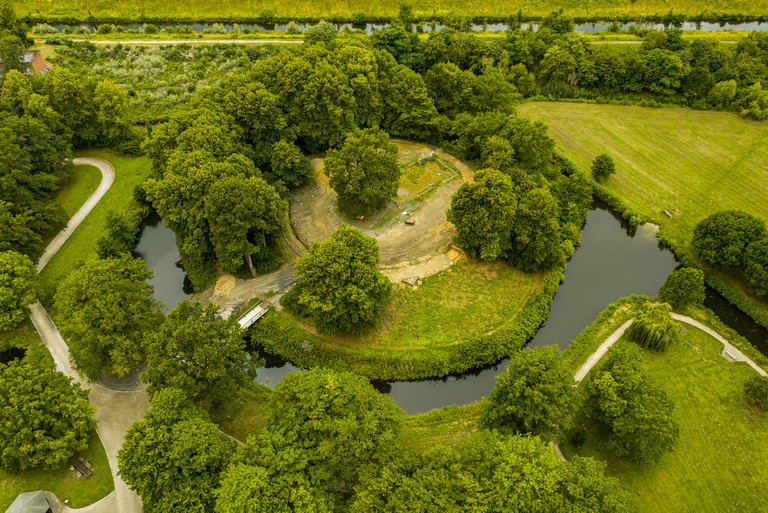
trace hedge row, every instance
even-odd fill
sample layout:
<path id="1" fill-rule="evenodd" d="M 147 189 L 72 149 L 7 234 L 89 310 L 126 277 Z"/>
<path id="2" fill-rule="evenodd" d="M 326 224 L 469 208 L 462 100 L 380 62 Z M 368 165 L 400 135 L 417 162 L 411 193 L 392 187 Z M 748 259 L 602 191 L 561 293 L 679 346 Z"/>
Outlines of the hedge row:
<path id="1" fill-rule="evenodd" d="M 558 268 L 551 273 L 543 289 L 524 306 L 517 316 L 517 321 L 489 335 L 476 337 L 453 346 L 418 350 L 394 351 L 381 350 L 368 353 L 351 352 L 342 347 L 330 345 L 324 340 L 305 331 L 284 313 L 270 313 L 260 322 L 249 328 L 248 334 L 252 342 L 270 353 L 278 355 L 303 368 L 325 367 L 340 370 L 350 370 L 374 380 L 410 380 L 444 376 L 495 363 L 523 347 L 530 340 L 547 317 L 556 292 L 563 278 L 563 268 Z"/>

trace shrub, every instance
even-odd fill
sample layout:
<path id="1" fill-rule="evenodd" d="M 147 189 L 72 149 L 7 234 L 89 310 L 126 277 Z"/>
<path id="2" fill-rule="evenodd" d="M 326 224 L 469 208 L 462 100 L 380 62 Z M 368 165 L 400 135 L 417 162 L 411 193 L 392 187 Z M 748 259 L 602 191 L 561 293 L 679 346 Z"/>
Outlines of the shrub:
<path id="1" fill-rule="evenodd" d="M 645 348 L 663 352 L 668 348 L 669 344 L 675 341 L 679 338 L 679 327 L 672 318 L 670 314 L 671 308 L 669 305 L 663 304 L 661 305 L 651 305 L 643 312 L 637 316 L 631 325 L 627 328 L 626 333 L 627 338 Z"/>
<path id="2" fill-rule="evenodd" d="M 660 300 L 669 304 L 675 308 L 687 305 L 701 305 L 705 298 L 705 287 L 704 274 L 702 270 L 693 268 L 683 268 L 672 272 L 666 279 L 665 282 L 660 288 L 658 294 Z"/>
<path id="3" fill-rule="evenodd" d="M 351 20 L 354 25 L 364 25 L 367 20 L 367 16 L 364 10 L 359 10 L 354 12 L 351 16 Z"/>
<path id="4" fill-rule="evenodd" d="M 300 34 L 301 32 L 300 28 L 297 22 L 293 21 L 291 21 L 287 24 L 286 29 L 286 33 L 291 35 Z"/>
<path id="5" fill-rule="evenodd" d="M 226 34 L 227 32 L 226 28 L 225 28 L 224 24 L 220 23 L 214 23 L 211 29 L 213 33 L 218 34 Z"/>
<path id="6" fill-rule="evenodd" d="M 142 32 L 145 34 L 155 34 L 159 31 L 158 30 L 156 26 L 152 24 L 143 24 L 142 28 Z"/>
<path id="7" fill-rule="evenodd" d="M 41 23 L 36 25 L 31 29 L 32 33 L 39 34 L 45 34 L 43 35 L 52 34 L 57 34 L 58 32 L 56 28 L 50 25 L 45 23 Z"/>
<path id="8" fill-rule="evenodd" d="M 601 154 L 595 158 L 591 167 L 593 177 L 597 182 L 602 183 L 608 179 L 611 175 L 615 173 L 615 164 L 612 158 L 606 154 Z"/>
<path id="9" fill-rule="evenodd" d="M 258 12 L 257 17 L 258 23 L 267 26 L 273 26 L 277 19 L 276 13 L 272 9 L 266 8 Z"/>
<path id="10" fill-rule="evenodd" d="M 100 24 L 97 30 L 98 35 L 99 34 L 108 34 L 112 32 L 113 28 L 111 25 L 107 24 Z"/>
<path id="11" fill-rule="evenodd" d="M 337 35 L 338 29 L 334 24 L 324 20 L 321 20 L 318 24 L 306 30 L 304 36 L 305 43 L 310 45 L 320 43 L 329 43 L 333 41 Z"/>
<path id="12" fill-rule="evenodd" d="M 745 393 L 747 401 L 751 404 L 764 410 L 768 411 L 768 377 L 760 376 L 756 376 L 745 383 Z"/>

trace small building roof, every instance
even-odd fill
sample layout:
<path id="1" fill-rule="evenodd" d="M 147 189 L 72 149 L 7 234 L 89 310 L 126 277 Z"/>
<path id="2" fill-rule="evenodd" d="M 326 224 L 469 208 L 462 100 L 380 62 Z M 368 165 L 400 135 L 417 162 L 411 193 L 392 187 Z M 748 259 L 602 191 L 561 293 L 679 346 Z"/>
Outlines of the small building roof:
<path id="1" fill-rule="evenodd" d="M 28 492 L 19 494 L 12 504 L 8 508 L 5 513 L 46 513 L 50 511 L 51 507 L 47 500 L 43 491 L 37 490 L 39 491 Z"/>

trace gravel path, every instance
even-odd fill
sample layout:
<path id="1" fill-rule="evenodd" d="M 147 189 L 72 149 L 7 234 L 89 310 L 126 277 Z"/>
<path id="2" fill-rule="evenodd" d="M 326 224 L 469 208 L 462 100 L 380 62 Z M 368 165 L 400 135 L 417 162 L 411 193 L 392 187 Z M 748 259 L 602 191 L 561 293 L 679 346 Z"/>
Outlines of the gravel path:
<path id="1" fill-rule="evenodd" d="M 42 340 L 52 355 L 58 370 L 71 378 L 89 392 L 89 402 L 96 407 L 97 433 L 106 451 L 115 485 L 115 491 L 93 505 L 77 510 L 90 513 L 141 513 L 143 509 L 139 496 L 128 488 L 118 475 L 117 452 L 123 443 L 126 430 L 132 423 L 141 418 L 148 407 L 148 398 L 143 390 L 125 392 L 110 390 L 98 384 L 90 384 L 77 373 L 72 366 L 68 347 L 58 330 L 55 324 L 41 304 L 38 302 L 30 306 L 30 317 Z M 75 165 L 89 165 L 99 168 L 103 177 L 99 186 L 69 221 L 66 228 L 59 233 L 48 246 L 38 265 L 38 271 L 42 270 L 58 250 L 102 198 L 114 181 L 115 174 L 113 166 L 107 160 L 90 158 L 72 159 Z"/>

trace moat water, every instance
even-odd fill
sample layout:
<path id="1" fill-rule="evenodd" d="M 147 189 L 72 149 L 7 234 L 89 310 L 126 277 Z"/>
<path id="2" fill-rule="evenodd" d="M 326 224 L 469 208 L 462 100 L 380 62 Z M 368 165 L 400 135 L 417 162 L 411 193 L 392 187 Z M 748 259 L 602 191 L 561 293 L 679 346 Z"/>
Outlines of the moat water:
<path id="1" fill-rule="evenodd" d="M 599 204 L 589 213 L 581 235 L 581 242 L 566 268 L 564 281 L 558 290 L 547 319 L 527 346 L 534 347 L 556 344 L 563 350 L 613 301 L 632 294 L 654 296 L 668 274 L 680 266 L 671 252 L 659 244 L 651 227 L 643 226 L 633 229 L 604 205 Z M 374 382 L 374 387 L 389 396 L 409 414 L 420 413 L 445 406 L 468 404 L 488 395 L 495 384 L 495 377 L 508 364 L 506 359 L 496 364 L 443 378 L 413 381 Z M 152 217 L 142 231 L 134 254 L 143 258 L 154 273 L 151 283 L 155 289 L 155 295 L 167 312 L 192 294 L 189 281 L 178 263 L 180 259 L 173 232 L 164 226 L 159 217 Z M 705 305 L 712 310 L 728 325 L 746 338 L 762 352 L 768 356 L 768 332 L 726 301 L 715 291 L 708 289 Z M 278 356 L 264 355 L 267 365 L 259 370 L 257 381 L 272 388 L 287 374 L 301 370 Z"/>

